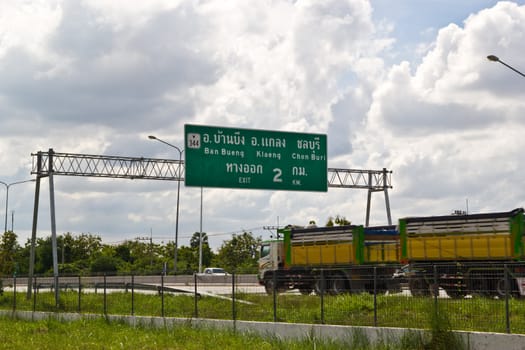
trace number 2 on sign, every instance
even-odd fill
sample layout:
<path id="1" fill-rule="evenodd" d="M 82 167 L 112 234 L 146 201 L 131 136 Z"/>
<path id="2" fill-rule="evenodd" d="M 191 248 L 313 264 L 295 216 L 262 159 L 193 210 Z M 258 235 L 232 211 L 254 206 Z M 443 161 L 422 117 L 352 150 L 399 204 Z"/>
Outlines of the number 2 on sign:
<path id="1" fill-rule="evenodd" d="M 279 168 L 274 168 L 273 171 L 275 175 L 274 174 L 273 182 L 281 182 L 283 181 L 281 177 L 282 173 L 282 170 Z"/>

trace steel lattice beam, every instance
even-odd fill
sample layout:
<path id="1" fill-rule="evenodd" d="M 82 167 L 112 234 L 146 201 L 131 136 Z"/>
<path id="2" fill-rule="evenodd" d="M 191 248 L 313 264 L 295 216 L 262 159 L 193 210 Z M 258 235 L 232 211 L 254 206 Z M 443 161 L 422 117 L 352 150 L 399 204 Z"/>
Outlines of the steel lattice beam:
<path id="1" fill-rule="evenodd" d="M 382 191 L 388 188 L 392 188 L 391 181 L 391 173 L 393 172 L 385 169 L 381 170 L 364 170 L 350 169 L 328 168 L 328 187 L 351 188 L 357 188 L 366 189 L 374 191 Z"/>
<path id="2" fill-rule="evenodd" d="M 138 157 L 128 157 L 63 153 L 47 152 L 40 152 L 32 154 L 33 160 L 31 173 L 40 176 L 48 176 L 51 170 L 54 175 L 81 176 L 138 179 L 180 181 L 184 181 L 184 162 L 180 160 L 157 159 Z"/>
<path id="3" fill-rule="evenodd" d="M 41 176 L 47 176 L 52 169 L 54 175 L 121 178 L 178 181 L 184 181 L 184 160 L 157 159 L 140 157 L 128 157 L 64 153 L 46 152 L 39 152 L 33 155 L 32 173 Z M 355 188 L 368 189 L 374 191 L 381 191 L 387 188 L 391 188 L 391 171 L 384 170 L 368 170 L 328 168 L 328 186 L 339 188 Z M 38 159 L 40 156 L 40 164 Z"/>

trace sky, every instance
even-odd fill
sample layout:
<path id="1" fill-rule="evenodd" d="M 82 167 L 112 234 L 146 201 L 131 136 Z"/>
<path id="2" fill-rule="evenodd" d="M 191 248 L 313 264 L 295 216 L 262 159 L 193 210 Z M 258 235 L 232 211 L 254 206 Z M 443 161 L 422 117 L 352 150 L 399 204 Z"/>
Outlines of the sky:
<path id="1" fill-rule="evenodd" d="M 6 184 L 33 179 L 31 154 L 52 148 L 55 152 L 66 153 L 177 159 L 180 154 L 166 145 L 147 138 L 151 134 L 183 149 L 185 124 L 326 134 L 329 168 L 392 170 L 392 189 L 388 190 L 393 221 L 406 216 L 445 215 L 459 209 L 474 213 L 511 210 L 524 204 L 525 79 L 500 63 L 486 60 L 492 54 L 525 73 L 525 1 L 453 0 L 274 0 L 258 1 L 228 0 L 159 0 L 118 2 L 99 0 L 0 0 L 0 180 Z M 204 188 L 201 207 L 201 190 L 181 184 L 178 244 L 188 246 L 191 235 L 201 229 L 208 234 L 211 247 L 218 250 L 223 241 L 246 230 L 267 240 L 272 232 L 266 227 L 290 224 L 304 225 L 313 220 L 322 226 L 330 216 L 343 216 L 354 224 L 365 224 L 367 190 L 330 188 L 327 192 L 308 192 Z M 158 243 L 175 240 L 177 182 L 55 176 L 56 233 L 95 234 L 111 245 L 141 237 L 153 238 Z M 35 182 L 9 185 L 8 229 L 13 229 L 22 245 L 31 236 Z M 40 194 L 37 237 L 51 235 L 49 183 L 44 177 Z M 383 193 L 372 194 L 371 225 L 387 224 Z M 0 208 L 5 204 L 6 186 L 0 185 Z M 3 228 L 6 213 L 0 210 Z"/>

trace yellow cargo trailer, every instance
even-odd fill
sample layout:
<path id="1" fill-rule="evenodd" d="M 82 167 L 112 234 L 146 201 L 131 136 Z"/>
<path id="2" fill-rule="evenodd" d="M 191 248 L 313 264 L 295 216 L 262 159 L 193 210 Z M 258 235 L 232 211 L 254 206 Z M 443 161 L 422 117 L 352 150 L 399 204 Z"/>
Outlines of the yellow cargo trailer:
<path id="1" fill-rule="evenodd" d="M 413 217 L 399 219 L 399 227 L 402 261 L 408 264 L 405 268 L 412 294 L 425 295 L 437 290 L 441 286 L 450 296 L 459 297 L 469 294 L 503 295 L 507 279 L 510 290 L 523 295 L 523 279 L 521 275 L 522 266 L 515 266 L 517 261 L 522 261 L 524 256 L 524 210 L 519 208 L 508 212 L 486 213 L 481 214 Z M 509 268 L 505 272 L 505 264 Z"/>

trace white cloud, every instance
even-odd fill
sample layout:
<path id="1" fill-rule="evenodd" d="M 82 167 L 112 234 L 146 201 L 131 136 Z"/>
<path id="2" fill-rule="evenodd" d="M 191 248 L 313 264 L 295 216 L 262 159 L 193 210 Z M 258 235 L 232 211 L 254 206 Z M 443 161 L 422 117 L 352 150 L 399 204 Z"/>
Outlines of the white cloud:
<path id="1" fill-rule="evenodd" d="M 30 177 L 31 152 L 53 148 L 58 152 L 177 158 L 175 150 L 146 138 L 152 133 L 176 145 L 182 145 L 184 123 L 190 123 L 307 132 L 328 133 L 329 166 L 358 169 L 392 169 L 394 188 L 391 192 L 392 216 L 438 214 L 454 209 L 468 198 L 473 210 L 508 209 L 519 205 L 523 191 L 514 185 L 520 181 L 524 101 L 523 79 L 503 66 L 485 60 L 490 53 L 518 67 L 525 67 L 522 51 L 525 28 L 525 6 L 503 1 L 490 8 L 468 8 L 473 14 L 459 18 L 430 19 L 414 31 L 417 43 L 407 43 L 404 37 L 392 37 L 399 26 L 425 22 L 421 11 L 414 23 L 396 23 L 374 18 L 374 1 L 356 0 L 315 0 L 258 2 L 236 1 L 156 1 L 119 3 L 96 0 L 73 2 L 56 0 L 23 2 L 13 0 L 0 3 L 0 180 L 11 182 Z M 173 237 L 175 218 L 176 184 L 170 183 L 70 178 L 57 180 L 58 231 L 97 232 L 107 239 L 130 238 L 152 229 L 155 236 Z M 309 193 L 208 189 L 204 191 L 204 228 L 218 245 L 223 233 L 275 224 L 306 223 L 311 219 L 323 224 L 329 216 L 342 215 L 356 223 L 363 223 L 367 191 L 332 189 L 327 193 Z M 186 240 L 199 229 L 200 189 L 181 187 L 180 236 Z M 32 193 L 19 191 L 26 194 L 17 210 L 16 231 L 28 233 L 31 226 Z M 383 194 L 373 194 L 372 222 L 385 224 Z M 43 189 L 40 228 L 42 236 L 48 229 L 47 194 Z M 409 52 L 415 58 L 405 62 L 392 61 Z M 419 11 L 405 4 L 402 11 Z"/>
<path id="2" fill-rule="evenodd" d="M 440 30 L 433 46 L 413 74 L 409 62 L 392 66 L 384 82 L 378 85 L 368 115 L 368 127 L 378 138 L 380 129 L 382 141 L 369 146 L 366 150 L 382 148 L 387 152 L 390 168 L 399 169 L 395 178 L 401 189 L 400 196 L 405 199 L 411 198 L 413 203 L 408 205 L 412 212 L 417 212 L 422 199 L 432 198 L 440 208 L 439 202 L 450 198 L 473 197 L 484 203 L 479 209 L 505 210 L 521 204 L 520 191 L 510 196 L 508 191 L 493 191 L 496 187 L 518 181 L 518 173 L 523 171 L 520 160 L 523 143 L 521 136 L 524 130 L 523 119 L 515 117 L 525 111 L 525 96 L 522 79 L 514 73 L 487 60 L 486 56 L 493 53 L 514 59 L 517 66 L 525 66 L 525 61 L 520 53 L 525 33 L 525 7 L 506 2 L 472 15 L 465 21 L 464 28 L 452 24 Z M 431 214 L 433 209 L 428 205 L 427 212 Z"/>

